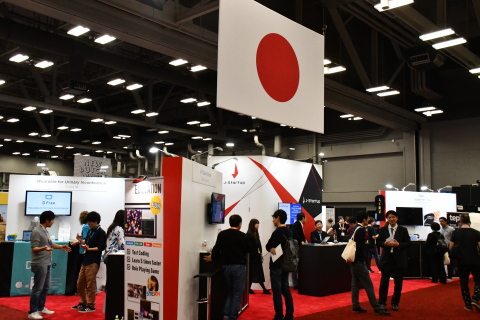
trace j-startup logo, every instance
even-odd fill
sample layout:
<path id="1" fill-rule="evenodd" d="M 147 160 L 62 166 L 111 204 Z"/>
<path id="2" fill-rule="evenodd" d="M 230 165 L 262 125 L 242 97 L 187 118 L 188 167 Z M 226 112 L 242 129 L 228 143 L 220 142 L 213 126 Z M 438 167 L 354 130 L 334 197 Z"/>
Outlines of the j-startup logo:
<path id="1" fill-rule="evenodd" d="M 245 183 L 245 181 L 227 180 L 226 181 L 225 179 L 224 184 L 239 185 L 244 185 Z M 239 173 L 239 171 L 237 165 L 235 162 L 233 172 L 231 175 L 235 180 Z"/>

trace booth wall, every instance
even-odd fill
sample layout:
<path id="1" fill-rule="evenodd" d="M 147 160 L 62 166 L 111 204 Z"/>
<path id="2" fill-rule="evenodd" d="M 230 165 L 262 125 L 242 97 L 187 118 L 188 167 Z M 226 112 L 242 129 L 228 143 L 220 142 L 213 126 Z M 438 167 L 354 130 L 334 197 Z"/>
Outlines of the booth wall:
<path id="1" fill-rule="evenodd" d="M 50 234 L 58 236 L 58 228 L 61 222 L 69 223 L 71 228 L 70 237 L 72 240 L 77 233 L 81 233 L 81 226 L 78 220 L 81 211 L 97 211 L 102 217 L 101 225 L 105 231 L 113 220 L 117 210 L 123 209 L 125 201 L 125 187 L 122 179 L 110 178 L 71 177 L 57 176 L 20 175 L 10 175 L 10 187 L 8 197 L 8 208 L 7 212 L 8 220 L 6 234 L 16 233 L 21 234 L 22 230 L 27 230 L 33 217 L 24 215 L 25 205 L 25 191 L 30 190 L 57 191 L 72 191 L 72 216 L 59 216 L 55 218 L 55 223 L 50 229 Z"/>
<path id="2" fill-rule="evenodd" d="M 270 287 L 269 266 L 269 253 L 265 251 L 265 246 L 275 228 L 273 225 L 271 216 L 278 207 L 278 202 L 302 202 L 301 196 L 306 186 L 307 179 L 312 170 L 312 164 L 273 157 L 261 156 L 244 157 L 240 156 L 234 160 L 230 157 L 208 157 L 208 165 L 223 162 L 214 168 L 223 173 L 223 191 L 226 195 L 226 204 L 228 215 L 237 214 L 241 216 L 243 221 L 241 232 L 247 232 L 250 220 L 254 218 L 259 220 L 259 233 L 263 248 L 264 261 L 263 265 L 267 288 Z M 314 220 L 311 216 L 307 215 L 307 225 L 313 229 Z M 318 211 L 311 213 L 320 220 L 321 205 L 318 205 Z M 321 177 L 321 165 L 313 165 Z M 220 227 L 224 229 L 229 228 L 227 215 L 226 223 Z M 322 181 L 318 181 L 317 186 L 321 189 Z M 255 162 L 261 164 L 261 169 Z M 254 289 L 260 287 L 259 285 L 255 285 Z M 308 230 L 308 226 L 303 229 Z M 309 235 L 309 231 L 304 232 Z M 212 241 L 216 239 L 206 239 Z"/>
<path id="3" fill-rule="evenodd" d="M 41 168 L 35 165 L 41 160 L 43 161 L 50 170 L 55 171 L 59 175 L 66 176 L 73 175 L 73 162 L 66 162 L 64 161 L 50 160 L 29 158 L 30 157 L 12 156 L 0 155 L 0 172 L 18 174 L 37 174 L 41 173 Z"/>

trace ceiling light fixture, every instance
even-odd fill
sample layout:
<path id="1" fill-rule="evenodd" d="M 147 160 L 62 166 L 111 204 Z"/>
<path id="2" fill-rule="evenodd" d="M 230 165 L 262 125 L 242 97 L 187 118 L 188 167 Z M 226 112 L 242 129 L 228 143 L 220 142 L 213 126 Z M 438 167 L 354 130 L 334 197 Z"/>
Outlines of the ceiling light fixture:
<path id="1" fill-rule="evenodd" d="M 379 4 L 375 5 L 374 8 L 380 12 L 393 9 L 406 5 L 410 4 L 414 2 L 413 0 L 381 0 Z"/>
<path id="2" fill-rule="evenodd" d="M 209 123 L 203 123 L 198 126 L 203 127 L 207 127 L 212 125 Z"/>
<path id="3" fill-rule="evenodd" d="M 437 192 L 442 192 L 440 191 L 446 188 L 452 188 L 452 186 L 451 185 L 447 185 L 447 186 L 442 187 L 438 189 L 437 188 Z"/>
<path id="4" fill-rule="evenodd" d="M 112 125 L 118 123 L 115 121 L 106 121 L 105 124 L 108 125 Z"/>
<path id="5" fill-rule="evenodd" d="M 436 110 L 435 110 L 423 112 L 424 115 L 428 117 L 433 115 L 434 114 L 438 114 L 443 113 L 443 111 L 438 109 Z"/>
<path id="6" fill-rule="evenodd" d="M 68 149 L 72 149 L 75 147 L 71 146 L 67 146 L 64 148 Z"/>
<path id="7" fill-rule="evenodd" d="M 198 100 L 195 98 L 187 98 L 180 100 L 180 102 L 185 103 L 190 103 L 195 102 Z"/>
<path id="8" fill-rule="evenodd" d="M 101 150 L 97 150 L 94 152 L 98 153 L 102 153 L 105 151 Z"/>
<path id="9" fill-rule="evenodd" d="M 341 72 L 346 70 L 346 68 L 342 66 L 328 67 L 329 66 L 325 67 L 324 68 L 324 74 L 331 74 Z"/>
<path id="10" fill-rule="evenodd" d="M 149 112 L 144 115 L 147 117 L 151 117 L 156 116 L 159 114 L 156 112 Z"/>
<path id="11" fill-rule="evenodd" d="M 137 109 L 130 112 L 133 114 L 140 114 L 145 112 L 145 110 L 143 109 Z"/>
<path id="12" fill-rule="evenodd" d="M 47 134 L 49 133 L 45 134 L 40 135 L 42 136 L 40 137 L 45 138 L 51 137 L 51 134 Z"/>
<path id="13" fill-rule="evenodd" d="M 35 67 L 44 69 L 53 65 L 54 63 L 50 61 L 44 60 L 42 61 L 41 61 L 35 64 Z"/>
<path id="14" fill-rule="evenodd" d="M 9 60 L 10 61 L 19 63 L 24 61 L 30 58 L 29 57 L 28 55 L 18 54 L 16 55 L 11 57 Z"/>
<path id="15" fill-rule="evenodd" d="M 9 118 L 7 121 L 7 122 L 14 123 L 19 121 L 19 119 L 15 118 Z"/>
<path id="16" fill-rule="evenodd" d="M 375 92 L 382 91 L 390 89 L 390 87 L 384 85 L 382 86 L 374 87 L 366 89 L 367 92 Z"/>
<path id="17" fill-rule="evenodd" d="M 27 135 L 31 136 L 38 136 L 38 133 L 36 132 L 32 132 Z"/>
<path id="18" fill-rule="evenodd" d="M 64 94 L 60 96 L 59 99 L 64 100 L 68 100 L 74 98 L 74 95 L 68 94 Z"/>
<path id="19" fill-rule="evenodd" d="M 38 152 L 47 153 L 51 152 L 50 151 L 50 150 L 43 149 L 39 149 Z"/>
<path id="20" fill-rule="evenodd" d="M 106 35 L 104 35 L 97 38 L 96 38 L 94 42 L 101 44 L 105 44 L 114 41 L 116 38 L 112 36 Z"/>
<path id="21" fill-rule="evenodd" d="M 343 114 L 345 115 L 341 115 L 340 118 L 350 118 L 355 116 L 351 114 Z"/>
<path id="22" fill-rule="evenodd" d="M 331 64 L 332 63 L 331 60 L 327 59 L 324 59 L 323 62 L 324 66 L 327 65 Z"/>
<path id="23" fill-rule="evenodd" d="M 45 109 L 39 112 L 42 114 L 48 114 L 53 112 L 53 110 L 49 109 Z"/>
<path id="24" fill-rule="evenodd" d="M 97 145 L 102 143 L 99 141 L 93 141 L 92 144 Z"/>
<path id="25" fill-rule="evenodd" d="M 56 148 L 63 148 L 63 146 L 61 145 L 55 145 Z"/>
<path id="26" fill-rule="evenodd" d="M 426 41 L 436 39 L 442 37 L 443 37 L 454 34 L 455 32 L 450 28 L 442 30 L 426 34 L 419 36 L 420 39 L 424 41 Z"/>
<path id="27" fill-rule="evenodd" d="M 167 146 L 174 145 L 174 143 L 173 142 L 169 142 L 164 144 Z"/>
<path id="28" fill-rule="evenodd" d="M 90 31 L 90 29 L 82 26 L 78 26 L 71 29 L 66 33 L 73 36 L 77 36 L 77 37 L 89 31 Z"/>
<path id="29" fill-rule="evenodd" d="M 36 165 L 39 167 L 43 167 L 47 165 L 41 161 L 39 161 Z"/>
<path id="30" fill-rule="evenodd" d="M 134 84 L 129 85 L 125 88 L 128 90 L 135 90 L 143 87 L 143 85 L 138 83 L 134 83 Z"/>
<path id="31" fill-rule="evenodd" d="M 196 66 L 192 66 L 190 69 L 191 72 L 196 72 L 201 71 L 207 69 L 205 66 L 199 65 L 194 65 Z"/>
<path id="32" fill-rule="evenodd" d="M 385 187 L 389 189 L 393 189 L 392 188 L 396 190 L 394 191 L 399 191 L 399 189 L 390 184 L 386 184 L 386 186 Z"/>
<path id="33" fill-rule="evenodd" d="M 1 85 L 5 84 L 5 80 L 0 79 L 0 85 Z"/>
<path id="34" fill-rule="evenodd" d="M 187 63 L 188 63 L 188 61 L 183 59 L 178 59 L 174 60 L 168 63 L 173 66 L 178 66 L 183 65 Z"/>
<path id="35" fill-rule="evenodd" d="M 73 128 L 69 130 L 72 132 L 78 132 L 82 130 L 81 128 Z"/>
<path id="36" fill-rule="evenodd" d="M 7 142 L 12 141 L 12 139 L 6 138 L 3 140 Z"/>
<path id="37" fill-rule="evenodd" d="M 105 121 L 103 119 L 99 118 L 95 118 L 91 120 L 91 122 L 95 122 L 96 123 Z"/>
<path id="38" fill-rule="evenodd" d="M 119 78 L 112 80 L 106 83 L 109 85 L 114 86 L 121 84 L 125 82 L 125 80 L 120 78 Z"/>
<path id="39" fill-rule="evenodd" d="M 23 153 L 22 156 L 29 156 L 31 154 L 29 153 Z"/>
<path id="40" fill-rule="evenodd" d="M 24 141 L 22 140 L 16 140 L 17 143 L 24 143 Z"/>
<path id="41" fill-rule="evenodd" d="M 405 191 L 406 188 L 410 186 L 415 186 L 415 183 L 409 183 L 401 189 L 403 190 L 401 191 Z"/>
<path id="42" fill-rule="evenodd" d="M 170 132 L 166 130 L 162 130 L 157 132 L 159 133 L 157 134 L 166 134 Z"/>
<path id="43" fill-rule="evenodd" d="M 473 74 L 475 74 L 480 73 L 480 68 L 473 68 L 475 69 L 470 69 L 469 72 Z"/>
<path id="44" fill-rule="evenodd" d="M 199 136 L 195 136 L 190 139 L 203 139 L 203 137 Z"/>
<path id="45" fill-rule="evenodd" d="M 88 98 L 82 98 L 76 101 L 79 103 L 83 103 L 81 104 L 86 103 L 93 101 L 91 100 L 93 99 Z"/>
<path id="46" fill-rule="evenodd" d="M 32 106 L 26 106 L 28 107 L 24 107 L 23 110 L 26 111 L 32 111 L 36 110 L 36 107 Z"/>
<path id="47" fill-rule="evenodd" d="M 426 186 L 421 186 L 421 191 L 428 191 L 432 192 L 434 191 Z"/>
<path id="48" fill-rule="evenodd" d="M 211 138 L 203 138 L 203 141 L 210 141 L 213 139 Z"/>
<path id="49" fill-rule="evenodd" d="M 13 152 L 12 155 L 19 155 L 21 153 L 19 152 Z"/>
<path id="50" fill-rule="evenodd" d="M 65 130 L 69 128 L 68 126 L 61 126 L 56 129 L 60 130 Z"/>
<path id="51" fill-rule="evenodd" d="M 421 112 L 434 110 L 437 108 L 433 106 L 427 106 L 429 107 L 424 107 L 413 109 L 417 112 Z"/>
<path id="52" fill-rule="evenodd" d="M 198 102 L 197 105 L 199 107 L 201 107 L 206 106 L 211 104 L 210 102 L 206 101 L 200 101 L 202 102 Z"/>
<path id="53" fill-rule="evenodd" d="M 157 144 L 163 144 L 166 142 L 162 141 L 157 141 L 153 143 Z"/>
<path id="54" fill-rule="evenodd" d="M 235 144 L 232 142 L 227 142 L 226 145 L 228 147 L 234 147 Z"/>
<path id="55" fill-rule="evenodd" d="M 189 125 L 195 125 L 200 123 L 200 121 L 191 121 L 186 123 Z"/>
<path id="56" fill-rule="evenodd" d="M 55 158 L 54 159 L 59 157 L 56 155 L 52 155 L 51 158 Z"/>
<path id="57" fill-rule="evenodd" d="M 453 46 L 462 44 L 467 42 L 466 39 L 462 38 L 458 38 L 446 41 L 433 44 L 432 47 L 438 50 L 441 49 Z"/>
<path id="58" fill-rule="evenodd" d="M 358 117 L 354 117 L 353 120 L 361 120 L 364 118 Z"/>
<path id="59" fill-rule="evenodd" d="M 401 93 L 397 90 L 393 90 L 389 91 L 377 93 L 377 96 L 384 97 L 384 96 L 388 96 L 400 94 Z"/>

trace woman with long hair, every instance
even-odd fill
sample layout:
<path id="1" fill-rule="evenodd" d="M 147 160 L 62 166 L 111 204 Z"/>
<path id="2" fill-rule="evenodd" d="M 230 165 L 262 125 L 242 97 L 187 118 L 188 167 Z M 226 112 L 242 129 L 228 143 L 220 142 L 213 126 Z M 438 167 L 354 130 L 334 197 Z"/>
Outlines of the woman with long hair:
<path id="1" fill-rule="evenodd" d="M 262 260 L 263 262 L 262 251 L 262 247 L 258 232 L 259 224 L 259 220 L 255 219 L 250 219 L 248 230 L 246 234 L 253 248 L 256 248 L 256 253 L 250 255 L 249 270 L 250 281 L 249 290 L 250 295 L 256 293 L 250 288 L 253 283 L 259 283 L 262 288 L 264 294 L 271 294 L 269 290 L 265 287 L 264 283 L 265 279 L 263 269 Z"/>
<path id="2" fill-rule="evenodd" d="M 124 250 L 125 240 L 123 226 L 124 228 L 125 210 L 118 210 L 115 216 L 113 221 L 107 230 L 107 243 L 104 255 L 103 256 L 105 264 L 107 263 L 108 256 L 110 253 L 114 253 L 120 250 Z"/>

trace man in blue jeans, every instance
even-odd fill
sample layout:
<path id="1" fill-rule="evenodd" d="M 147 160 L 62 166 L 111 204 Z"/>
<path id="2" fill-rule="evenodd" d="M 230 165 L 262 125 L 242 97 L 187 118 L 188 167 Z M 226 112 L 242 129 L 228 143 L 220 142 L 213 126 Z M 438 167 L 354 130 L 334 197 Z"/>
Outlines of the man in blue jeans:
<path id="1" fill-rule="evenodd" d="M 52 254 L 53 249 L 61 249 L 66 252 L 72 251 L 68 245 L 59 245 L 52 242 L 48 233 L 47 228 L 51 227 L 54 223 L 55 216 L 52 211 L 45 211 L 40 216 L 40 225 L 34 229 L 31 235 L 31 246 L 32 250 L 31 259 L 31 270 L 34 274 L 34 284 L 32 290 L 30 301 L 30 308 L 28 316 L 29 319 L 43 319 L 42 314 L 52 315 L 54 312 L 45 307 L 46 298 L 50 285 L 50 274 Z"/>
<path id="2" fill-rule="evenodd" d="M 241 305 L 241 299 L 244 289 L 246 281 L 246 266 L 248 253 L 254 253 L 254 249 L 250 247 L 250 243 L 246 235 L 240 231 L 242 224 L 242 218 L 238 215 L 232 215 L 229 219 L 230 229 L 224 230 L 219 233 L 214 247 L 212 251 L 211 255 L 203 257 L 206 262 L 218 260 L 221 261 L 224 268 L 224 276 L 228 293 L 223 312 L 224 319 L 233 320 L 237 320 Z"/>
<path id="3" fill-rule="evenodd" d="M 288 282 L 289 272 L 282 271 L 280 264 L 281 257 L 274 262 L 270 258 L 270 274 L 275 314 L 274 320 L 292 320 L 294 317 L 294 305 Z M 272 234 L 271 237 L 266 245 L 266 249 L 274 256 L 276 253 L 276 249 L 280 244 L 283 252 L 286 244 L 286 237 L 289 238 L 293 237 L 292 231 L 288 228 L 286 226 L 287 215 L 285 211 L 281 210 L 276 210 L 272 216 L 273 218 L 273 223 L 276 229 Z M 283 311 L 282 294 L 285 300 L 286 310 L 285 318 L 283 316 Z"/>

